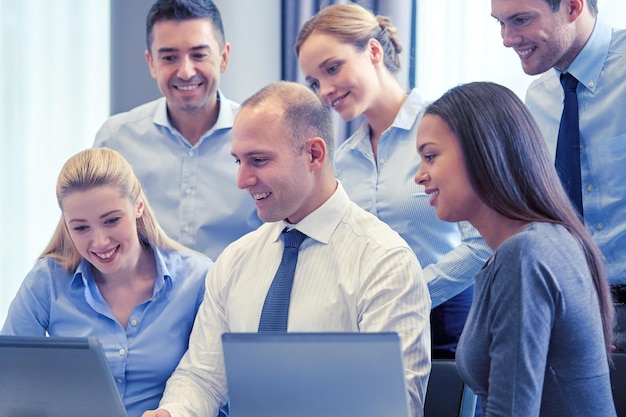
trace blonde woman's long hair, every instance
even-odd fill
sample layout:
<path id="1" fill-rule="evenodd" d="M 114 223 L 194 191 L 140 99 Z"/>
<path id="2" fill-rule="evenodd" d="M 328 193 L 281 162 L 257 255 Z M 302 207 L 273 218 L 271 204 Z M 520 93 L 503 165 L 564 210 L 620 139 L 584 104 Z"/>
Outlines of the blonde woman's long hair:
<path id="1" fill-rule="evenodd" d="M 143 244 L 152 245 L 161 249 L 181 250 L 188 252 L 194 252 L 168 237 L 159 225 L 145 196 L 140 183 L 128 162 L 116 151 L 106 148 L 92 148 L 81 151 L 68 159 L 62 168 L 57 181 L 56 190 L 57 203 L 63 213 L 63 200 L 69 195 L 76 192 L 84 192 L 96 187 L 109 186 L 117 187 L 121 196 L 129 199 L 135 204 L 141 200 L 144 204 L 143 215 L 136 220 L 138 234 Z M 70 274 L 75 271 L 82 258 L 75 246 L 71 238 L 62 214 L 51 240 L 39 258 L 52 258 L 57 262 Z"/>

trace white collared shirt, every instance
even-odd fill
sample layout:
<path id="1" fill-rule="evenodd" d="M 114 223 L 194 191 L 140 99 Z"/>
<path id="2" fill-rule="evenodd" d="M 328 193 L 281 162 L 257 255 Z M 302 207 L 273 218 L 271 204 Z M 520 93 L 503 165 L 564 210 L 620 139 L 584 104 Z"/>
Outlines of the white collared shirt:
<path id="1" fill-rule="evenodd" d="M 328 201 L 293 227 L 310 236 L 300 246 L 291 298 L 288 326 L 289 332 L 377 332 L 388 331 L 397 332 L 401 337 L 411 404 L 415 416 L 423 416 L 423 403 L 430 366 L 430 296 L 417 258 L 404 240 L 387 225 L 351 202 L 340 183 L 337 189 Z M 169 410 L 173 417 L 216 415 L 218 407 L 226 401 L 227 390 L 220 334 L 227 332 L 256 332 L 264 300 L 282 256 L 283 246 L 279 236 L 287 223 L 282 221 L 265 224 L 227 247 L 207 276 L 205 300 L 199 311 L 190 341 L 190 347 L 168 384 L 161 406 Z"/>

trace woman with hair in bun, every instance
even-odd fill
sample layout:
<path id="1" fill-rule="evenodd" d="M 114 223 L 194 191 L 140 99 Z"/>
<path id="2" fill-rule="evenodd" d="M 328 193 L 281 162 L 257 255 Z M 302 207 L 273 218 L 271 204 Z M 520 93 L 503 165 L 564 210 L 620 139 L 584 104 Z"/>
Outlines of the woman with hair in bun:
<path id="1" fill-rule="evenodd" d="M 430 206 L 423 186 L 414 183 L 413 178 L 421 162 L 415 152 L 415 141 L 417 125 L 425 104 L 416 88 L 406 93 L 395 76 L 400 68 L 400 53 L 402 49 L 396 29 L 388 17 L 377 15 L 356 4 L 343 4 L 326 7 L 304 24 L 295 42 L 295 51 L 307 82 L 325 104 L 340 114 L 342 119 L 348 121 L 363 115 L 365 120 L 358 130 L 339 146 L 335 154 L 335 172 L 352 200 L 387 223 L 409 243 L 423 267 L 432 300 L 431 328 L 433 358 L 452 358 L 472 301 L 474 275 L 490 256 L 491 251 L 474 228 L 466 222 L 448 223 L 439 220 Z"/>

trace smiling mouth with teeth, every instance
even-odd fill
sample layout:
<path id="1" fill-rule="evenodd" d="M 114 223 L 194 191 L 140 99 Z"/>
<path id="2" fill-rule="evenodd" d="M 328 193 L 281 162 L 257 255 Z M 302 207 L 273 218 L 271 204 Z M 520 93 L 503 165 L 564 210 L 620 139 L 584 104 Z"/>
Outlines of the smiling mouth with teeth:
<path id="1" fill-rule="evenodd" d="M 330 105 L 332 108 L 336 108 L 347 96 L 349 94 L 346 94 L 342 96 L 332 101 L 331 101 Z"/>
<path id="2" fill-rule="evenodd" d="M 516 49 L 517 54 L 521 57 L 523 58 L 527 56 L 532 53 L 535 49 L 536 48 L 528 48 L 526 49 Z"/>
<path id="3" fill-rule="evenodd" d="M 188 85 L 180 86 L 176 86 L 177 89 L 184 91 L 189 91 L 198 88 L 200 84 L 195 84 L 193 85 Z"/>
<path id="4" fill-rule="evenodd" d="M 265 192 L 267 193 L 252 194 L 254 200 L 261 200 L 266 198 L 270 196 L 271 194 L 271 192 Z"/>
<path id="5" fill-rule="evenodd" d="M 104 253 L 94 253 L 96 256 L 102 259 L 108 259 L 112 257 L 117 251 L 119 249 L 119 245 L 108 252 Z"/>

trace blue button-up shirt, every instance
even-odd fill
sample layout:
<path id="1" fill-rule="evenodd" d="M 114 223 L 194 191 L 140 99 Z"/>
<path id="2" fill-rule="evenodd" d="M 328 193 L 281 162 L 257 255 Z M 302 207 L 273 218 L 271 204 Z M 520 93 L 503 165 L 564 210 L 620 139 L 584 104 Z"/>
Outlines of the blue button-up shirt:
<path id="1" fill-rule="evenodd" d="M 239 105 L 227 99 L 218 91 L 220 106 L 218 118 L 213 127 L 193 146 L 171 125 L 167 113 L 166 99 L 162 98 L 140 106 L 128 112 L 115 115 L 108 119 L 96 135 L 94 146 L 111 148 L 120 152 L 133 168 L 157 217 L 159 223 L 170 237 L 189 247 L 207 255 L 214 260 L 228 244 L 262 224 L 257 215 L 254 201 L 246 191 L 237 188 L 237 166 L 231 154 L 232 124 Z"/>
<path id="2" fill-rule="evenodd" d="M 130 417 L 140 417 L 145 410 L 157 408 L 166 383 L 188 346 L 188 340 L 196 313 L 203 298 L 204 279 L 212 264 L 211 260 L 202 256 L 171 251 L 154 250 L 157 269 L 157 274 L 152 298 L 137 306 L 132 312 L 126 330 L 119 324 L 95 283 L 89 262 L 82 260 L 74 274 L 68 274 L 60 265 L 50 258 L 40 259 L 26 277 L 10 307 L 1 334 L 26 336 L 97 337 L 102 345 L 118 388 Z"/>
<path id="3" fill-rule="evenodd" d="M 582 191 L 585 224 L 602 252 L 610 284 L 626 284 L 626 83 L 626 30 L 613 30 L 603 22 L 598 20 L 590 38 L 585 46 L 566 71 L 579 79 L 578 89 Z M 560 120 L 563 107 L 563 93 L 559 78 L 560 73 L 553 69 L 545 73 L 531 84 L 527 93 L 526 102 L 541 129 L 551 154 L 555 155 Z"/>

